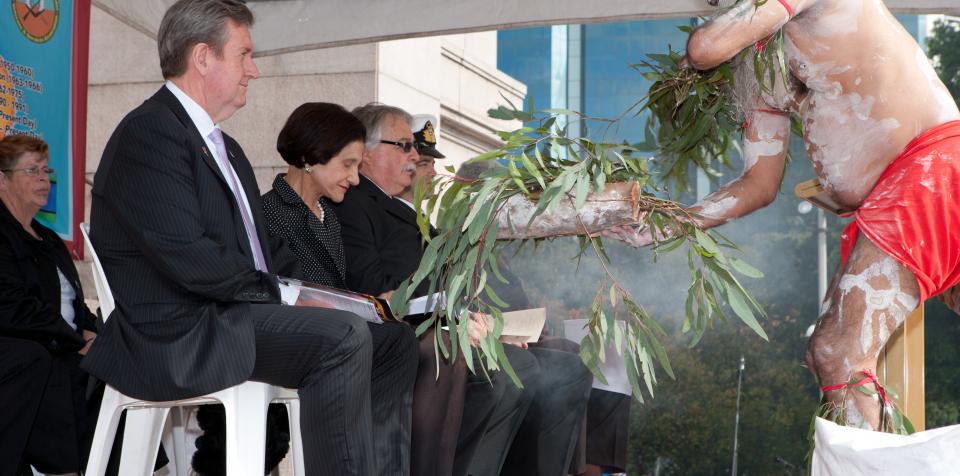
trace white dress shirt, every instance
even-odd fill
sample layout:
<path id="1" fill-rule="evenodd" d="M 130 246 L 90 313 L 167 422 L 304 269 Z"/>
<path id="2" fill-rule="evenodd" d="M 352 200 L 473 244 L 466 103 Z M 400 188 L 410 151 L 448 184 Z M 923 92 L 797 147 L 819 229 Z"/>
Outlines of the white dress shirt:
<path id="1" fill-rule="evenodd" d="M 210 154 L 217 154 L 217 148 L 209 137 L 214 128 L 219 128 L 205 110 L 177 86 L 173 82 L 168 80 L 164 84 L 174 95 L 184 108 L 203 139 Z M 281 299 L 283 303 L 291 305 L 295 303 L 299 295 L 299 290 L 288 285 L 280 283 Z M 239 190 L 232 190 L 241 198 L 242 204 L 251 218 L 253 214 L 242 184 L 239 180 L 235 182 Z M 227 171 L 224 167 L 230 167 L 229 157 L 223 157 L 224 160 L 214 160 L 224 177 L 228 177 L 232 174 L 236 176 L 235 171 Z M 254 244 L 250 242 L 250 247 L 254 250 Z M 229 179 L 226 184 L 232 188 Z"/>

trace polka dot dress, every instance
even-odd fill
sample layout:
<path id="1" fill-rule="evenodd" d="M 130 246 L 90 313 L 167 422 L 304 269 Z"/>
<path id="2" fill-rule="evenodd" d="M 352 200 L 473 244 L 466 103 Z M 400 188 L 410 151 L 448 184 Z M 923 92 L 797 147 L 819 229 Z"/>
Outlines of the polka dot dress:
<path id="1" fill-rule="evenodd" d="M 271 236 L 279 236 L 285 239 L 289 247 L 298 258 L 303 272 L 304 280 L 324 285 L 345 289 L 345 259 L 340 224 L 334 211 L 325 198 L 318 200 L 322 211 L 323 222 L 316 216 L 284 179 L 285 174 L 278 174 L 273 183 L 273 189 L 262 197 L 267 227 Z"/>

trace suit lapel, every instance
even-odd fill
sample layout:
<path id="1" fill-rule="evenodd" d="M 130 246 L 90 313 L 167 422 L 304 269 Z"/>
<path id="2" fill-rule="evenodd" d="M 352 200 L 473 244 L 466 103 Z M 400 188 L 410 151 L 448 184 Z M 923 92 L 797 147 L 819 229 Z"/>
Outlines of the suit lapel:
<path id="1" fill-rule="evenodd" d="M 359 188 L 365 191 L 378 206 L 389 214 L 410 225 L 417 228 L 416 215 L 414 211 L 399 201 L 383 192 L 378 186 L 365 176 L 361 176 Z"/>
<path id="2" fill-rule="evenodd" d="M 216 162 L 216 160 L 206 144 L 204 139 L 196 127 L 183 106 L 172 92 L 164 86 L 151 98 L 167 106 L 174 114 L 189 133 L 188 136 L 190 140 L 192 153 L 202 158 L 203 162 L 210 168 L 213 173 L 229 191 L 229 186 L 227 181 Z"/>
<path id="3" fill-rule="evenodd" d="M 248 239 L 239 207 L 228 183 L 214 157 L 196 126 L 183 106 L 172 92 L 164 86 L 151 98 L 163 104 L 170 109 L 188 132 L 191 154 L 201 159 L 214 176 L 218 178 L 227 200 L 233 204 L 234 216 L 231 220 L 240 250 L 249 260 L 252 266 L 255 262 L 252 250 Z M 244 180 L 233 158 L 235 154 L 233 150 L 235 142 L 224 133 L 225 147 L 228 151 L 229 161 L 233 167 L 247 196 L 247 200 L 250 205 L 254 221 L 268 269 L 270 268 L 269 248 L 264 248 L 264 237 L 266 236 L 262 221 L 257 218 L 259 209 L 256 202 L 250 198 L 251 187 Z"/>

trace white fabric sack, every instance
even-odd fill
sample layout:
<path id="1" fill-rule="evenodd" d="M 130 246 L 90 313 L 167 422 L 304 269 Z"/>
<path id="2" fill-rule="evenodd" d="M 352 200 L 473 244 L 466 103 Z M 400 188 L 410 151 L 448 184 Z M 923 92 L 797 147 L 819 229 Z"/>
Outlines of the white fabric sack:
<path id="1" fill-rule="evenodd" d="M 812 461 L 812 476 L 841 476 L 914 475 L 919 476 L 960 475 L 960 424 L 921 432 L 906 436 L 841 426 L 818 417 L 815 424 L 815 448 Z"/>

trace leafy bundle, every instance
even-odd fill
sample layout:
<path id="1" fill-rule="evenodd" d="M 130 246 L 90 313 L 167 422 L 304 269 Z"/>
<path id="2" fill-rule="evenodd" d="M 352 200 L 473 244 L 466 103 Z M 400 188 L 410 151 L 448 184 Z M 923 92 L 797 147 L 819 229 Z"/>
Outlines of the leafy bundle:
<path id="1" fill-rule="evenodd" d="M 731 88 L 733 77 L 730 65 L 726 63 L 708 72 L 702 72 L 681 64 L 684 55 L 671 49 L 665 54 L 648 54 L 649 60 L 631 66 L 641 71 L 643 77 L 654 82 L 639 109 L 650 113 L 645 129 L 645 143 L 639 146 L 644 150 L 656 151 L 664 180 L 674 182 L 681 191 L 688 188 L 687 180 L 691 171 L 698 168 L 715 177 L 721 175 L 715 168 L 719 165 L 731 167 L 731 149 L 738 149 L 738 139 L 741 127 Z M 690 27 L 680 27 L 684 32 L 691 32 Z"/>
<path id="2" fill-rule="evenodd" d="M 498 215 L 509 198 L 520 195 L 538 203 L 532 220 L 550 213 L 564 200 L 579 210 L 590 194 L 601 194 L 607 183 L 634 181 L 641 187 L 640 208 L 645 211 L 640 224 L 656 231 L 660 238 L 652 248 L 656 254 L 685 250 L 691 275 L 683 331 L 691 332 L 694 345 L 717 317 L 725 320 L 729 311 L 766 339 L 757 318 L 764 310 L 744 289 L 735 274 L 759 278 L 761 273 L 739 258 L 727 255 L 737 247 L 718 233 L 700 230 L 692 223 L 691 216 L 673 201 L 657 198 L 656 181 L 649 162 L 636 147 L 624 144 L 596 142 L 580 137 L 571 137 L 559 123 L 569 119 L 584 120 L 582 116 L 567 110 L 548 110 L 541 116 L 509 106 L 490 111 L 491 116 L 501 119 L 518 120 L 533 126 L 499 134 L 505 145 L 472 159 L 471 164 L 487 164 L 486 170 L 475 180 L 450 175 L 438 177 L 439 194 L 426 198 L 423 189 L 416 190 L 422 236 L 429 237 L 429 216 L 436 214 L 439 234 L 429 239 L 419 269 L 393 296 L 392 308 L 401 312 L 417 285 L 426 280 L 431 292 L 442 290 L 446 293 L 446 319 L 451 335 L 450 349 L 438 336 L 434 343 L 439 353 L 447 357 L 462 352 L 473 371 L 475 356 L 483 369 L 503 369 L 518 383 L 498 341 L 502 328 L 501 309 L 506 306 L 489 284 L 495 279 L 505 282 L 498 258 L 499 250 L 508 243 L 498 240 Z M 632 296 L 611 272 L 601 238 L 580 235 L 580 255 L 592 254 L 602 263 L 606 276 L 593 298 L 587 336 L 581 343 L 580 356 L 599 381 L 606 382 L 598 367 L 606 359 L 605 346 L 610 343 L 624 356 L 634 397 L 643 402 L 641 382 L 651 396 L 656 382 L 655 364 L 673 375 L 661 342 L 666 332 Z M 471 312 L 483 312 L 495 316 L 493 330 L 476 349 L 469 346 L 468 328 Z M 445 322 L 438 310 L 417 328 L 418 335 Z M 580 220 L 579 214 L 568 218 Z"/>

